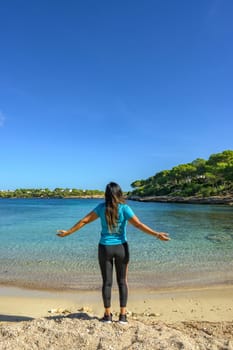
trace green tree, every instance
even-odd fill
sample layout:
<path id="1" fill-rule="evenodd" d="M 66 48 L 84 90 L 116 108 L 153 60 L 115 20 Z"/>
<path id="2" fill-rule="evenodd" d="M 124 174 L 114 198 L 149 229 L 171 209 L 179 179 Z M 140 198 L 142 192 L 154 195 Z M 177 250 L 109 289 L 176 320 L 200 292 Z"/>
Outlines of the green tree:
<path id="1" fill-rule="evenodd" d="M 184 196 L 195 195 L 205 196 L 219 194 L 224 194 L 230 191 L 233 191 L 233 150 L 227 150 L 220 153 L 211 155 L 207 161 L 201 158 L 196 159 L 190 163 L 177 165 L 170 170 L 161 171 L 155 174 L 155 175 L 144 180 L 138 180 L 132 183 L 133 190 L 132 194 L 141 196 L 150 195 L 180 195 Z"/>

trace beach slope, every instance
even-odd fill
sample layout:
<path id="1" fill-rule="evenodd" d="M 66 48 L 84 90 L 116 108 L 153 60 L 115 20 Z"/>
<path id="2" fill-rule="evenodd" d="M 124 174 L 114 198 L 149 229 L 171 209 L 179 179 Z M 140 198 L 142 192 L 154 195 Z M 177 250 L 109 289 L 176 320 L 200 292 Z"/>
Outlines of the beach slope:
<path id="1" fill-rule="evenodd" d="M 114 322 L 110 324 L 104 324 L 100 321 L 103 311 L 99 292 L 95 291 L 89 292 L 64 292 L 34 291 L 5 287 L 0 289 L 0 350 L 28 350 L 34 349 L 45 350 L 50 349 L 57 350 L 78 349 L 82 350 L 101 349 L 111 350 L 141 349 L 145 350 L 149 349 L 170 350 L 176 349 L 193 350 L 233 350 L 233 286 L 214 286 L 204 288 L 172 290 L 131 290 L 128 316 L 129 322 L 126 326 L 118 323 L 118 312 L 117 290 L 113 294 L 113 316 Z"/>

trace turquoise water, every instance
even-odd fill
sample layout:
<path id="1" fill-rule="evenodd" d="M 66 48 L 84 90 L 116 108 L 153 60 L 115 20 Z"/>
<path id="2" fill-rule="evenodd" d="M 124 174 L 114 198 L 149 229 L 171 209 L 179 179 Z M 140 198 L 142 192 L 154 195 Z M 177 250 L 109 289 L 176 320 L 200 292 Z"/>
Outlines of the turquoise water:
<path id="1" fill-rule="evenodd" d="M 31 287 L 93 289 L 99 288 L 101 281 L 97 257 L 97 249 L 100 232 L 100 224 L 98 220 L 86 226 L 81 230 L 68 237 L 61 239 L 56 236 L 56 229 L 67 229 L 102 201 L 95 199 L 3 199 L 0 202 L 0 283 L 6 283 Z M 143 222 L 159 231 L 168 232 L 173 240 L 169 242 L 162 242 L 128 225 L 128 237 L 131 259 L 129 271 L 129 283 L 131 287 L 163 287 L 189 285 L 202 285 L 214 283 L 233 283 L 233 208 L 229 206 L 152 203 L 142 203 L 130 201 L 128 203 Z"/>

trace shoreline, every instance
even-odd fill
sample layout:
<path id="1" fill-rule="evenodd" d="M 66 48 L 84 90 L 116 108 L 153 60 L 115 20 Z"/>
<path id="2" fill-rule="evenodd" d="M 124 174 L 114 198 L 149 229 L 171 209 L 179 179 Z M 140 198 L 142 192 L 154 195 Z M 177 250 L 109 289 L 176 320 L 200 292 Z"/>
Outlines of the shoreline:
<path id="1" fill-rule="evenodd" d="M 147 271 L 140 272 L 130 271 L 128 278 L 128 282 L 129 288 L 136 291 L 141 289 L 162 291 L 165 290 L 202 288 L 225 285 L 226 286 L 233 286 L 233 276 L 231 266 L 223 269 L 203 271 L 190 271 L 182 270 L 182 273 L 174 274 L 174 271 L 146 272 Z M 95 292 L 101 289 L 102 281 L 100 270 L 96 273 L 81 273 L 74 276 L 70 275 L 66 276 L 60 276 L 59 279 L 43 276 L 43 279 L 36 278 L 36 275 L 25 274 L 23 279 L 15 276 L 8 279 L 0 278 L 0 287 L 19 288 L 27 290 L 33 290 L 54 292 L 58 292 L 62 291 L 67 292 L 84 292 L 91 291 Z M 113 283 L 113 288 L 117 288 L 117 284 L 114 276 Z"/>
<path id="2" fill-rule="evenodd" d="M 175 196 L 176 197 L 168 196 L 147 196 L 143 197 L 137 196 L 130 196 L 129 195 L 128 200 L 143 202 L 154 202 L 165 203 L 169 203 L 200 204 L 212 204 L 219 205 L 217 204 L 233 206 L 233 198 L 232 194 L 227 196 L 220 196 L 204 197 L 204 198 L 196 196 L 187 197 L 183 197 Z"/>
<path id="3" fill-rule="evenodd" d="M 87 195 L 83 196 L 83 195 L 81 196 L 46 196 L 36 196 L 28 197 L 24 196 L 18 197 L 0 197 L 0 199 L 103 199 L 105 198 L 104 195 Z"/>
<path id="4" fill-rule="evenodd" d="M 196 196 L 185 197 L 175 196 L 147 196 L 143 197 L 131 195 L 125 197 L 126 200 L 129 200 L 141 202 L 156 202 L 160 203 L 193 204 L 199 204 L 222 205 L 226 205 L 233 206 L 233 195 L 221 196 L 202 197 Z M 24 197 L 0 197 L 0 199 L 38 199 L 82 199 L 104 199 L 104 195 L 87 195 L 85 196 L 66 196 L 64 197 L 60 196 L 48 197 L 44 196 Z"/>

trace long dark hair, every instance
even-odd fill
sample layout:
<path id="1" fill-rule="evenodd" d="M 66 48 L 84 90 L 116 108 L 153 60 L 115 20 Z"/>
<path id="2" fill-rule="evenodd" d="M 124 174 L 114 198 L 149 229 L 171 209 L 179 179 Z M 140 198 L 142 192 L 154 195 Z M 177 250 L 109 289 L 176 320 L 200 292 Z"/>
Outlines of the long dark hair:
<path id="1" fill-rule="evenodd" d="M 118 204 L 121 203 L 125 203 L 125 201 L 123 197 L 123 193 L 120 186 L 117 183 L 111 182 L 106 186 L 105 194 L 105 198 L 106 212 L 105 211 L 106 216 L 106 220 L 110 231 L 116 226 L 118 218 Z"/>

